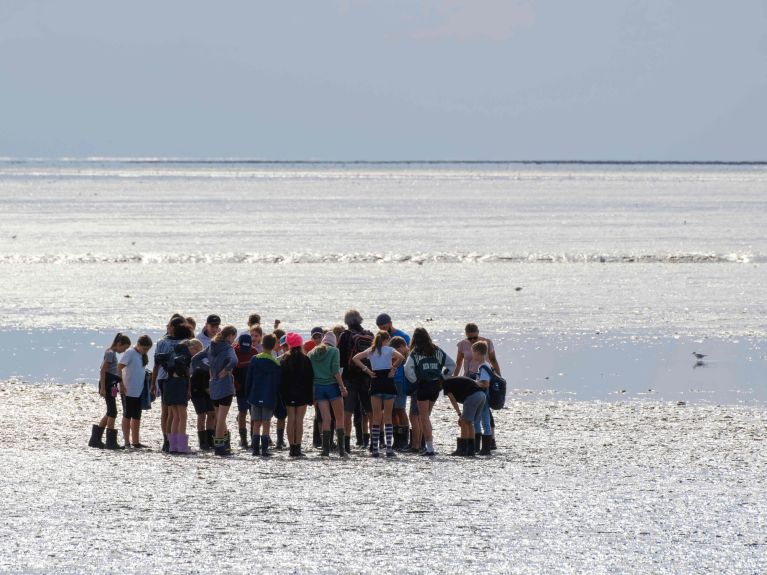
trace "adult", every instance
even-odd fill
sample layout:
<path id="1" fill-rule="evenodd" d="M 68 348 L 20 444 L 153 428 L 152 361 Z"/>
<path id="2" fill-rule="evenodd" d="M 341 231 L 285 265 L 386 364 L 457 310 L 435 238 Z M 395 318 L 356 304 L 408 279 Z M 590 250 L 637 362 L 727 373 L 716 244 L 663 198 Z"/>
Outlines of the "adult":
<path id="1" fill-rule="evenodd" d="M 362 412 L 362 428 L 365 433 L 368 428 L 368 417 L 372 412 L 370 393 L 370 377 L 351 361 L 356 354 L 370 348 L 374 338 L 373 334 L 362 326 L 363 318 L 357 309 L 350 309 L 345 314 L 344 319 L 347 329 L 342 333 L 338 342 L 338 347 L 340 354 L 340 364 L 343 369 L 342 377 L 348 392 L 344 400 L 344 427 L 346 434 L 344 448 L 350 454 L 350 441 L 352 425 L 352 417 L 359 402 Z"/>

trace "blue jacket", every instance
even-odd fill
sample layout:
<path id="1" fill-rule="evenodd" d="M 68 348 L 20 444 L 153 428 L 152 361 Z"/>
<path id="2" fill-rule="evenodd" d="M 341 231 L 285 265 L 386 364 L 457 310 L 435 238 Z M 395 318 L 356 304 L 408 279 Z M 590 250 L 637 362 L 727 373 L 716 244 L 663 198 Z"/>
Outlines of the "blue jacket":
<path id="1" fill-rule="evenodd" d="M 252 358 L 248 368 L 248 373 L 246 381 L 246 391 L 248 403 L 252 406 L 257 407 L 274 407 L 277 403 L 278 395 L 281 383 L 281 366 L 269 353 L 262 353 Z"/>
<path id="2" fill-rule="evenodd" d="M 210 385 L 210 397 L 214 400 L 220 399 L 230 395 L 234 395 L 235 391 L 232 373 L 227 374 L 224 378 L 218 379 L 219 373 L 223 370 L 233 370 L 237 365 L 237 357 L 231 344 L 225 341 L 211 342 L 209 349 L 209 362 L 211 374 Z"/>

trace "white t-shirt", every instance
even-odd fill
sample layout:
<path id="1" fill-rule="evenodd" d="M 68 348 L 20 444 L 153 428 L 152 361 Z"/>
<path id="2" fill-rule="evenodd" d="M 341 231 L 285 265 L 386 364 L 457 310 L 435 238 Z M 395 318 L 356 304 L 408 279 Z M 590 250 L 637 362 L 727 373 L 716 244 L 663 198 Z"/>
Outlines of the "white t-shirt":
<path id="1" fill-rule="evenodd" d="M 378 351 L 374 350 L 369 353 L 368 358 L 371 364 L 371 369 L 374 371 L 391 369 L 393 363 L 392 356 L 394 349 L 389 346 L 382 346 L 380 354 Z"/>
<path id="2" fill-rule="evenodd" d="M 145 367 L 144 367 L 141 354 L 133 348 L 129 348 L 123 355 L 120 362 L 125 366 L 123 370 L 122 379 L 126 389 L 126 395 L 130 397 L 140 397 L 142 392 L 145 378 Z"/>

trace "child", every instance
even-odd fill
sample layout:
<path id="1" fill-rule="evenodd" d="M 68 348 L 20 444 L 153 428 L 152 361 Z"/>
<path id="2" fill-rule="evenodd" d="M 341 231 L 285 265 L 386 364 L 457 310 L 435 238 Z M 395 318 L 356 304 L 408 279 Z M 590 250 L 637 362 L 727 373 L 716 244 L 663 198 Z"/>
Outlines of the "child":
<path id="1" fill-rule="evenodd" d="M 169 453 L 189 453 L 188 438 L 186 431 L 188 401 L 191 395 L 190 380 L 190 366 L 193 353 L 201 349 L 201 345 L 195 345 L 194 350 L 190 345 L 190 340 L 184 340 L 179 343 L 168 353 L 160 354 L 156 356 L 166 371 L 168 377 L 164 384 L 163 401 L 168 410 L 168 429 Z"/>
<path id="2" fill-rule="evenodd" d="M 123 410 L 122 429 L 125 445 L 130 445 L 134 448 L 145 448 L 146 446 L 140 443 L 139 431 L 142 409 L 141 397 L 146 377 L 146 372 L 145 368 L 148 362 L 148 353 L 154 344 L 148 335 L 143 335 L 138 338 L 136 347 L 126 350 L 118 366 L 118 370 L 123 375 L 119 385 L 122 398 Z"/>
<path id="3" fill-rule="evenodd" d="M 486 395 L 480 384 L 467 377 L 451 377 L 442 382 L 443 390 L 459 417 L 460 437 L 457 441 L 457 450 L 451 454 L 471 457 L 475 456 L 474 428 L 475 422 L 479 421 L 483 406 L 486 402 Z M 463 404 L 463 411 L 458 407 L 458 403 Z"/>
<path id="4" fill-rule="evenodd" d="M 393 414 L 394 424 L 394 448 L 398 450 L 407 450 L 409 443 L 409 431 L 410 427 L 407 412 L 407 406 L 408 390 L 409 384 L 404 374 L 404 366 L 402 363 L 397 369 L 394 376 L 394 381 L 397 393 L 394 405 Z M 389 345 L 402 355 L 406 360 L 409 352 L 408 345 L 409 337 L 406 339 L 400 336 L 395 336 L 390 339 Z M 413 418 L 413 422 L 414 428 L 417 418 Z"/>
<path id="5" fill-rule="evenodd" d="M 275 448 L 279 450 L 284 450 L 285 446 L 284 434 L 286 425 L 287 411 L 285 404 L 281 396 L 278 391 L 277 401 L 275 405 L 274 416 L 277 420 L 276 426 L 277 438 L 277 443 Z M 286 332 L 281 329 L 275 329 L 273 333 L 277 339 L 278 343 L 273 351 L 273 356 L 279 360 L 285 355 L 289 349 L 286 339 Z M 281 323 L 280 320 L 275 320 L 275 328 Z"/>
<path id="6" fill-rule="evenodd" d="M 231 454 L 230 436 L 226 426 L 226 419 L 235 391 L 232 373 L 237 364 L 237 357 L 232 346 L 237 335 L 235 326 L 227 325 L 214 336 L 209 347 L 210 383 L 210 394 L 216 413 L 216 433 L 214 439 L 214 451 L 217 456 L 226 456 Z"/>
<path id="7" fill-rule="evenodd" d="M 240 438 L 240 446 L 244 449 L 248 449 L 248 433 L 246 417 L 249 406 L 245 389 L 248 367 L 252 358 L 257 354 L 252 345 L 253 341 L 251 336 L 246 333 L 238 336 L 237 343 L 234 344 L 234 350 L 238 360 L 237 366 L 233 372 L 235 386 L 238 411 L 237 419 Z"/>
<path id="8" fill-rule="evenodd" d="M 388 345 L 391 337 L 387 331 L 378 331 L 375 336 L 371 347 L 354 355 L 352 360 L 359 370 L 371 377 L 371 385 L 370 389 L 372 413 L 371 438 L 371 457 L 379 457 L 379 445 L 382 410 L 385 433 L 386 449 L 386 457 L 394 457 L 393 438 L 392 411 L 397 390 L 393 379 L 399 365 L 403 363 L 405 359 L 401 354 Z M 370 369 L 363 364 L 364 359 L 370 360 Z"/>
<path id="9" fill-rule="evenodd" d="M 131 346 L 131 339 L 119 332 L 115 337 L 110 347 L 105 350 L 100 370 L 99 383 L 99 395 L 104 398 L 106 405 L 106 415 L 103 416 L 98 424 L 92 426 L 92 433 L 88 445 L 97 448 L 119 449 L 120 447 L 117 443 L 117 432 L 115 428 L 115 420 L 117 416 L 116 398 L 120 379 L 117 354 L 122 354 Z M 106 445 L 102 440 L 105 430 L 107 435 Z"/>
<path id="10" fill-rule="evenodd" d="M 190 380 L 191 398 L 197 417 L 197 433 L 200 450 L 208 451 L 213 448 L 215 429 L 215 409 L 209 393 L 210 374 L 209 351 L 206 347 L 193 356 L 190 364 L 191 376 Z M 191 341 L 200 342 L 196 339 Z"/>
<path id="11" fill-rule="evenodd" d="M 331 331 L 324 335 L 320 345 L 316 346 L 308 355 L 312 365 L 314 377 L 314 397 L 317 408 L 321 413 L 322 437 L 322 447 L 321 456 L 329 457 L 332 440 L 331 421 L 331 408 L 336 419 L 340 423 L 343 419 L 343 412 L 344 406 L 343 399 L 349 395 L 341 376 L 339 350 L 335 347 L 337 343 L 336 337 Z M 345 448 L 345 429 L 341 426 L 336 428 L 339 456 L 344 458 L 349 456 Z"/>
<path id="12" fill-rule="evenodd" d="M 296 333 L 288 333 L 286 338 L 289 348 L 288 354 L 284 355 L 281 362 L 282 376 L 281 396 L 287 407 L 287 431 L 291 457 L 304 457 L 301 447 L 303 432 L 303 422 L 307 406 L 313 402 L 313 370 L 311 362 L 304 354 L 302 337 Z"/>
<path id="13" fill-rule="evenodd" d="M 477 374 L 476 378 L 479 386 L 484 390 L 486 400 L 485 401 L 480 416 L 475 421 L 474 426 L 475 434 L 475 451 L 478 451 L 479 455 L 486 456 L 491 455 L 493 435 L 491 421 L 491 414 L 487 397 L 490 384 L 492 378 L 493 368 L 488 360 L 489 346 L 487 342 L 481 340 L 474 343 L 471 347 L 471 351 L 473 358 L 473 364 L 478 366 Z M 476 436 L 480 431 L 482 436 Z"/>
<path id="14" fill-rule="evenodd" d="M 265 457 L 272 455 L 268 452 L 270 424 L 276 403 L 281 381 L 281 369 L 279 363 L 272 353 L 277 344 L 277 338 L 271 334 L 264 336 L 262 343 L 264 351 L 252 358 L 248 370 L 246 384 L 247 399 L 250 405 L 251 417 L 253 428 L 252 443 L 253 447 L 252 456 L 259 455 L 259 443 L 260 445 L 260 456 Z"/>

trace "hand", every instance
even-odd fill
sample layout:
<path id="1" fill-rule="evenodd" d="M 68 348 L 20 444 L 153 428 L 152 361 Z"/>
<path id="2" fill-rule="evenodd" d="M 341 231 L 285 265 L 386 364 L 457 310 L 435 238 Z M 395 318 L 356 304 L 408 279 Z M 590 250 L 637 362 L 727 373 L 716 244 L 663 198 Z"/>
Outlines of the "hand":
<path id="1" fill-rule="evenodd" d="M 396 374 L 396 368 L 392 367 L 388 374 L 388 378 L 394 378 L 394 377 Z"/>
<path id="2" fill-rule="evenodd" d="M 152 395 L 155 397 L 157 397 L 158 393 L 157 394 L 158 390 L 156 385 L 152 385 L 150 391 L 151 395 Z"/>
<path id="3" fill-rule="evenodd" d="M 105 397 L 106 397 L 105 388 L 104 386 L 100 384 L 99 389 L 99 394 L 102 398 Z"/>
<path id="4" fill-rule="evenodd" d="M 120 394 L 124 396 L 127 395 L 127 391 L 125 386 L 122 382 L 119 384 L 119 388 Z"/>
<path id="5" fill-rule="evenodd" d="M 277 329 L 281 323 L 281 320 L 277 319 L 275 319 L 274 322 L 274 329 Z"/>
<path id="6" fill-rule="evenodd" d="M 222 370 L 218 375 L 217 379 L 222 379 L 228 374 L 227 370 Z"/>
<path id="7" fill-rule="evenodd" d="M 340 386 L 340 389 L 342 397 L 347 397 L 348 395 L 348 391 L 346 387 L 344 386 Z"/>

